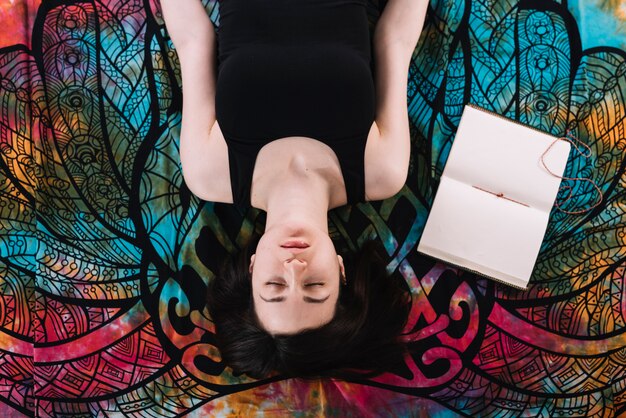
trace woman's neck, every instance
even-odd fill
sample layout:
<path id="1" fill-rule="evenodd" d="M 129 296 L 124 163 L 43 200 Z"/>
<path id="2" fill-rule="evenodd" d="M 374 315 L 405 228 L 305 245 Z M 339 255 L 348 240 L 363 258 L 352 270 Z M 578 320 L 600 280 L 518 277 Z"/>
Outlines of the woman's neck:
<path id="1" fill-rule="evenodd" d="M 304 224 L 318 228 L 328 233 L 328 226 L 327 215 L 331 197 L 331 188 L 324 176 L 308 169 L 305 164 L 290 164 L 286 172 L 271 179 L 257 196 L 253 196 L 257 208 L 267 211 L 266 230 L 276 225 L 295 224 Z"/>

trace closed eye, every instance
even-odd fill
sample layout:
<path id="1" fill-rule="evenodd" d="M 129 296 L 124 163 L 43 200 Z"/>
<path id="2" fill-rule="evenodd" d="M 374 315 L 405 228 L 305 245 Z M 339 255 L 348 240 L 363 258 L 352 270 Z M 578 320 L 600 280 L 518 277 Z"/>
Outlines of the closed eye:
<path id="1" fill-rule="evenodd" d="M 284 283 L 274 282 L 267 282 L 266 285 L 275 286 L 285 286 L 285 284 Z"/>
<path id="2" fill-rule="evenodd" d="M 270 282 L 266 282 L 265 285 L 268 286 L 275 286 L 286 287 L 287 285 L 286 283 L 282 282 L 276 282 L 272 281 Z M 323 287 L 325 284 L 325 282 L 315 282 L 311 283 L 305 283 L 304 287 L 309 287 L 316 286 Z"/>

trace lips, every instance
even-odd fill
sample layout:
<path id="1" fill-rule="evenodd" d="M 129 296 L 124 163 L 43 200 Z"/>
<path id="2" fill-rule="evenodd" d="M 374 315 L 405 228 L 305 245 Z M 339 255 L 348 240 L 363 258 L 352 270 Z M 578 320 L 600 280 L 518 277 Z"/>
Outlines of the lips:
<path id="1" fill-rule="evenodd" d="M 281 246 L 282 248 L 295 249 L 304 249 L 309 247 L 309 244 L 303 241 L 299 240 L 291 240 L 284 242 Z"/>

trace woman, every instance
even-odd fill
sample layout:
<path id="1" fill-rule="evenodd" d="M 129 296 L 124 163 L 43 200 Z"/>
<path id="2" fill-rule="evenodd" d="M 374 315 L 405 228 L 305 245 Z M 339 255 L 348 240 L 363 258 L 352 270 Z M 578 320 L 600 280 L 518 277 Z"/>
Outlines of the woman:
<path id="1" fill-rule="evenodd" d="M 201 199 L 263 209 L 267 214 L 266 227 L 254 254 L 243 256 L 223 270 L 210 284 L 208 302 L 224 361 L 236 371 L 260 378 L 274 372 L 304 376 L 375 374 L 387 367 L 409 309 L 409 298 L 401 283 L 387 279 L 383 256 L 370 244 L 364 247 L 360 260 L 348 266 L 336 252 L 327 230 L 327 211 L 346 204 L 391 197 L 403 187 L 409 167 L 410 143 L 406 97 L 408 67 L 423 24 L 427 5 L 426 0 L 389 0 L 376 26 L 371 52 L 365 0 L 220 0 L 220 25 L 217 34 L 199 0 L 162 0 L 164 20 L 181 62 L 183 89 L 183 113 L 180 144 L 182 170 L 187 187 Z M 373 77 L 370 64 L 373 57 L 377 69 Z M 365 370 L 347 373 L 345 368 Z"/>

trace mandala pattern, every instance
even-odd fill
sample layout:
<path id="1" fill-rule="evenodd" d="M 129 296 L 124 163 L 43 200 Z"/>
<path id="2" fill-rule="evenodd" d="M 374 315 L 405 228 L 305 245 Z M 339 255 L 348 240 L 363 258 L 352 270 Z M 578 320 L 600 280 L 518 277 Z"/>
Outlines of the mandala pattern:
<path id="1" fill-rule="evenodd" d="M 274 378 L 258 381 L 230 373 L 214 344 L 214 328 L 202 295 L 222 259 L 263 232 L 264 215 L 257 210 L 240 213 L 231 206 L 200 201 L 187 190 L 181 174 L 178 144 L 182 106 L 180 64 L 162 19 L 158 0 L 43 0 L 23 0 L 0 52 L 0 411 L 1 417 L 104 417 L 251 416 L 265 411 L 304 416 L 460 416 L 611 417 L 626 411 L 626 51 L 610 47 L 583 48 L 579 26 L 565 1 L 432 0 L 425 26 L 410 67 L 407 95 L 412 135 L 411 171 L 405 188 L 392 199 L 336 209 L 329 217 L 330 234 L 340 251 L 352 251 L 369 237 L 379 237 L 389 254 L 389 270 L 405 279 L 414 295 L 406 342 L 416 351 L 403 359 L 403 366 L 372 379 L 350 382 Z M 529 288 L 520 292 L 417 254 L 416 249 L 465 104 L 470 102 L 559 136 L 569 130 L 592 150 L 588 158 L 572 152 L 565 175 L 592 178 L 604 193 L 602 204 L 581 216 L 553 210 Z M 595 189 L 583 181 L 564 181 L 571 194 L 565 209 L 586 207 L 596 201 Z M 385 5 L 385 0 L 367 0 L 371 30 Z M 624 18 L 620 3 L 604 1 L 597 7 L 617 20 Z M 208 14 L 219 31 L 218 0 L 203 0 Z M 8 12 L 0 5 L 0 21 Z M 567 199 L 564 187 L 557 199 Z"/>

